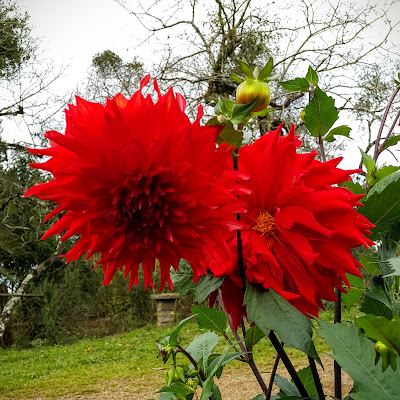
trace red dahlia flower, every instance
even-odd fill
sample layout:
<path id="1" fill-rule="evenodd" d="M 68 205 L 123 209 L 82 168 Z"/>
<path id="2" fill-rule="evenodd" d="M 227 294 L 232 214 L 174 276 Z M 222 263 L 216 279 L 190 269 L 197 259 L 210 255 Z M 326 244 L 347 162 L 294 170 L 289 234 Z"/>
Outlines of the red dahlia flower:
<path id="1" fill-rule="evenodd" d="M 322 299 L 335 301 L 334 287 L 344 291 L 342 281 L 348 284 L 346 273 L 361 276 L 359 269 L 360 265 L 351 254 L 350 249 L 362 245 L 367 247 L 374 243 L 363 235 L 370 234 L 369 229 L 374 226 L 353 208 L 362 196 L 352 194 L 350 190 L 335 185 L 350 179 L 349 174 L 358 171 L 345 171 L 337 168 L 341 158 L 322 163 L 315 159 L 316 153 L 298 154 L 295 148 L 301 145 L 292 128 L 286 137 L 280 137 L 281 127 L 277 130 L 269 133 L 250 145 L 245 146 L 239 150 L 239 170 L 248 175 L 249 179 L 242 184 L 251 190 L 240 196 L 248 211 L 241 215 L 241 222 L 245 225 L 241 232 L 245 278 L 252 283 L 260 284 L 267 289 L 272 288 L 302 312 L 318 316 L 318 307 L 322 307 Z M 237 289 L 243 285 L 239 276 L 237 262 L 228 270 L 219 269 L 218 275 L 229 275 L 235 280 L 236 288 L 231 287 L 225 296 L 222 288 L 224 302 L 228 310 L 233 291 L 243 299 L 243 291 Z M 245 311 L 241 308 L 233 307 L 232 317 L 237 323 Z M 233 242 L 236 251 L 236 238 Z"/>
<path id="2" fill-rule="evenodd" d="M 233 214 L 238 210 L 239 202 L 234 192 L 236 177 L 224 169 L 231 152 L 228 145 L 214 147 L 219 128 L 200 126 L 202 111 L 200 107 L 196 121 L 192 124 L 184 112 L 185 99 L 171 90 L 161 97 L 156 81 L 154 85 L 160 99 L 154 103 L 150 96 L 144 97 L 140 91 L 149 81 L 149 75 L 141 83 L 140 90 L 128 100 L 120 94 L 109 100 L 105 106 L 78 98 L 76 106 L 70 105 L 66 113 L 66 135 L 53 131 L 47 132 L 46 136 L 53 144 L 49 149 L 31 149 L 32 153 L 51 157 L 44 163 L 30 165 L 53 173 L 54 179 L 29 189 L 26 194 L 55 202 L 59 204 L 46 218 L 65 212 L 42 239 L 65 231 L 61 241 L 80 234 L 77 244 L 65 255 L 68 263 L 87 253 L 87 258 L 98 252 L 105 275 L 105 284 L 109 283 L 118 268 L 130 274 L 130 287 L 138 282 L 138 268 L 142 265 L 146 287 L 153 284 L 151 273 L 158 258 L 161 271 L 161 287 L 167 279 L 170 286 L 169 270 L 171 265 L 177 270 L 180 258 L 188 259 L 196 278 L 231 260 L 230 252 L 225 243 L 230 232 L 240 227 Z"/>

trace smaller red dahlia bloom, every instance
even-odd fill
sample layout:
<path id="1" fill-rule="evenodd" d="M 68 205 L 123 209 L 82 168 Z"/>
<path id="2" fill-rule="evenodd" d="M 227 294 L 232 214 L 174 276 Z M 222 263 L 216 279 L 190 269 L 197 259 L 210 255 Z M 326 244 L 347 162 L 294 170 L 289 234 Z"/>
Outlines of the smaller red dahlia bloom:
<path id="1" fill-rule="evenodd" d="M 343 282 L 348 285 L 346 273 L 361 276 L 359 269 L 360 265 L 351 254 L 350 249 L 362 245 L 367 246 L 375 244 L 365 236 L 373 226 L 367 219 L 356 211 L 354 207 L 360 205 L 358 201 L 363 196 L 352 194 L 350 190 L 335 185 L 350 179 L 350 174 L 358 171 L 345 171 L 337 168 L 341 157 L 324 163 L 315 159 L 316 152 L 301 154 L 296 151 L 301 142 L 294 134 L 294 126 L 286 137 L 280 137 L 281 127 L 265 135 L 252 144 L 239 149 L 239 170 L 249 177 L 242 184 L 250 190 L 240 196 L 248 212 L 241 214 L 241 222 L 245 225 L 241 232 L 245 277 L 249 282 L 262 285 L 266 289 L 272 288 L 302 312 L 318 316 L 318 308 L 323 307 L 322 299 L 336 301 L 334 288 L 344 291 Z M 221 276 L 231 276 L 237 287 L 228 289 L 243 299 L 243 291 L 236 290 L 242 286 L 237 260 L 227 271 L 220 267 L 215 274 Z M 237 254 L 236 238 L 231 241 L 233 254 Z M 243 310 L 234 306 L 236 316 L 243 315 Z M 229 310 L 229 298 L 225 293 L 224 305 Z"/>
<path id="2" fill-rule="evenodd" d="M 224 169 L 231 152 L 228 145 L 215 147 L 218 127 L 199 126 L 203 110 L 199 107 L 197 119 L 192 124 L 184 112 L 185 99 L 171 90 L 161 97 L 156 81 L 154 85 L 159 97 L 157 102 L 142 95 L 141 90 L 150 81 L 148 76 L 143 79 L 139 90 L 128 100 L 120 94 L 103 105 L 89 102 L 77 97 L 77 105 L 70 105 L 66 112 L 66 134 L 50 131 L 46 135 L 53 145 L 46 149 L 31 149 L 32 153 L 50 157 L 45 163 L 30 165 L 50 172 L 55 176 L 51 181 L 37 185 L 27 191 L 26 196 L 35 195 L 42 199 L 54 201 L 59 204 L 45 219 L 63 213 L 61 217 L 43 237 L 43 239 L 64 232 L 61 241 L 80 234 L 77 244 L 65 255 L 68 263 L 87 253 L 87 258 L 98 252 L 105 275 L 105 284 L 109 284 L 117 269 L 125 269 L 125 275 L 130 274 L 130 286 L 138 284 L 138 269 L 142 265 L 146 287 L 153 284 L 151 273 L 158 258 L 161 271 L 161 288 L 166 280 L 172 286 L 169 274 L 170 265 L 177 269 L 181 258 L 188 260 L 193 269 L 195 279 L 218 266 L 231 261 L 231 253 L 225 243 L 230 232 L 241 227 L 233 215 L 241 207 L 235 191 L 237 176 Z"/>

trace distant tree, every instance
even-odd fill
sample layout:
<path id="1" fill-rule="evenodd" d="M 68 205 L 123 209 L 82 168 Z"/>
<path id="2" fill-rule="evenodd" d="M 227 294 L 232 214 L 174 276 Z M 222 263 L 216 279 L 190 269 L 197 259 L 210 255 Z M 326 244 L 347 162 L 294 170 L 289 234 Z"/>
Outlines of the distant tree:
<path id="1" fill-rule="evenodd" d="M 136 59 L 129 62 L 125 62 L 116 54 L 109 49 L 97 54 L 93 57 L 87 81 L 82 91 L 84 96 L 87 100 L 104 103 L 106 98 L 111 98 L 120 92 L 127 97 L 131 97 L 133 93 L 137 90 L 140 80 L 145 74 L 142 63 Z"/>

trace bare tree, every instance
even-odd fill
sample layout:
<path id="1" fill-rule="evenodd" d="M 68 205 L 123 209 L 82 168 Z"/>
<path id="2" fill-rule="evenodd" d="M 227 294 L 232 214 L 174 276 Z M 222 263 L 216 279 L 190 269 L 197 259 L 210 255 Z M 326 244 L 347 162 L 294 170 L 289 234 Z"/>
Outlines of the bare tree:
<path id="1" fill-rule="evenodd" d="M 208 103 L 214 98 L 232 96 L 236 86 L 229 76 L 229 72 L 237 72 L 240 59 L 245 56 L 249 64 L 262 65 L 272 56 L 275 61 L 274 74 L 278 74 L 277 81 L 282 81 L 305 75 L 309 64 L 318 72 L 324 89 L 342 100 L 340 106 L 344 107 L 358 90 L 357 78 L 362 68 L 371 64 L 373 60 L 399 57 L 398 47 L 394 45 L 394 34 L 398 28 L 398 22 L 393 22 L 393 2 L 380 5 L 375 2 L 348 2 L 341 0 L 330 2 L 319 0 L 293 0 L 288 3 L 253 0 L 176 0 L 172 3 L 166 0 L 155 0 L 149 3 L 139 0 L 115 0 L 125 8 L 149 34 L 142 44 L 161 54 L 155 66 L 155 72 L 162 86 L 174 86 L 185 94 L 193 108 L 201 99 Z M 275 83 L 272 83 L 272 106 L 280 108 L 266 120 L 266 129 L 274 128 L 279 121 L 298 122 L 299 111 L 307 101 L 301 93 L 287 93 Z"/>

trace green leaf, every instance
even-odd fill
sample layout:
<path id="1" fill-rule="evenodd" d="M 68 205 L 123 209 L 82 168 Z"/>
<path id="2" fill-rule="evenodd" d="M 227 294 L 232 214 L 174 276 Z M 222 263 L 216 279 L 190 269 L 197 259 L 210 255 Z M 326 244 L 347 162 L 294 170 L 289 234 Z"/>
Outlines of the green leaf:
<path id="1" fill-rule="evenodd" d="M 239 147 L 241 146 L 243 139 L 243 132 L 235 129 L 234 128 L 231 122 L 232 121 L 227 120 L 225 126 L 217 138 L 217 144 L 226 143 Z"/>
<path id="2" fill-rule="evenodd" d="M 250 115 L 258 100 L 257 96 L 251 103 L 245 104 L 237 104 L 235 103 L 232 108 L 232 115 L 229 121 L 233 124 L 239 124 L 245 121 L 246 118 Z"/>
<path id="3" fill-rule="evenodd" d="M 362 296 L 363 292 L 361 289 L 357 289 L 353 288 L 352 290 L 348 291 L 348 293 L 342 293 L 342 299 L 347 309 L 350 310 L 353 305 L 357 302 L 359 301 Z"/>
<path id="4" fill-rule="evenodd" d="M 354 387 L 351 395 L 354 400 L 395 400 L 399 398 L 400 388 L 400 382 L 399 375 L 389 368 L 384 373 L 380 367 L 374 365 L 375 353 L 374 344 L 366 338 L 360 336 L 357 328 L 353 326 L 349 326 L 342 324 L 333 324 L 317 319 L 320 326 L 318 332 L 326 341 L 328 345 L 332 348 L 334 353 L 332 356 L 339 364 L 343 370 L 347 372 L 354 381 Z"/>
<path id="5" fill-rule="evenodd" d="M 294 383 L 289 381 L 285 378 L 278 374 L 276 374 L 274 380 L 275 384 L 281 389 L 280 397 L 297 396 L 301 396 L 295 384 Z"/>
<path id="6" fill-rule="evenodd" d="M 393 276 L 400 276 L 400 259 L 399 257 L 395 257 L 388 260 L 387 261 L 392 269 L 390 274 L 384 276 L 384 277 Z"/>
<path id="7" fill-rule="evenodd" d="M 353 287 L 360 288 L 364 288 L 364 282 L 362 278 L 346 273 L 346 276 L 352 288 Z"/>
<path id="8" fill-rule="evenodd" d="M 391 165 L 387 165 L 389 166 L 385 166 L 375 172 L 376 181 L 372 184 L 375 184 L 384 178 L 392 174 L 400 169 L 400 167 L 393 166 Z"/>
<path id="9" fill-rule="evenodd" d="M 244 302 L 247 306 L 246 308 L 249 321 L 254 322 L 267 336 L 272 328 L 276 331 L 287 346 L 292 346 L 304 352 L 319 361 L 319 357 L 314 345 L 312 338 L 312 325 L 310 319 L 308 318 L 272 289 L 266 290 L 259 290 L 254 286 L 249 284 L 246 289 Z"/>
<path id="10" fill-rule="evenodd" d="M 251 115 L 252 119 L 254 117 L 262 117 L 268 114 L 268 113 L 279 109 L 280 108 L 266 108 L 262 110 L 257 112 L 252 112 Z"/>
<path id="11" fill-rule="evenodd" d="M 279 85 L 283 87 L 286 91 L 290 92 L 294 92 L 298 91 L 307 92 L 310 87 L 310 85 L 306 79 L 302 78 L 296 78 L 293 80 L 291 80 L 283 82 L 279 82 Z"/>
<path id="12" fill-rule="evenodd" d="M 310 396 L 316 396 L 318 395 L 315 383 L 310 366 L 307 367 L 302 369 L 298 371 L 297 372 L 297 373 L 307 392 Z"/>
<path id="13" fill-rule="evenodd" d="M 364 206 L 360 207 L 358 211 L 370 220 L 376 227 L 371 229 L 373 231 L 372 240 L 380 239 L 384 235 L 389 232 L 393 225 L 400 220 L 400 170 L 388 176 L 380 181 L 372 188 L 364 199 Z"/>
<path id="14" fill-rule="evenodd" d="M 172 393 L 163 393 L 159 396 L 158 400 L 174 400 L 178 398 Z M 154 400 L 153 398 L 152 400 Z"/>
<path id="15" fill-rule="evenodd" d="M 339 184 L 340 187 L 344 187 L 348 189 L 354 194 L 365 194 L 366 192 L 365 188 L 363 187 L 357 182 L 356 183 L 351 180 L 347 181 L 346 181 Z"/>
<path id="16" fill-rule="evenodd" d="M 229 76 L 237 83 L 239 83 L 239 84 L 244 81 L 244 79 L 238 76 L 233 73 L 232 72 Z"/>
<path id="17" fill-rule="evenodd" d="M 381 273 L 379 267 L 378 261 L 375 257 L 367 256 L 363 254 L 359 254 L 360 258 L 360 261 L 363 267 L 368 273 L 372 274 L 381 275 Z"/>
<path id="18" fill-rule="evenodd" d="M 333 98 L 327 95 L 320 89 L 317 86 L 314 91 L 314 96 L 306 108 L 305 119 L 305 125 L 312 135 L 316 137 L 323 136 L 328 132 L 338 118 L 338 112 L 334 104 L 335 102 Z"/>
<path id="19" fill-rule="evenodd" d="M 207 275 L 200 278 L 197 283 L 193 284 L 194 301 L 198 303 L 202 302 L 207 298 L 209 294 L 218 289 L 222 284 L 224 280 L 224 277 L 215 277 L 211 275 Z"/>
<path id="20" fill-rule="evenodd" d="M 177 346 L 178 344 L 178 337 L 179 333 L 186 323 L 196 316 L 197 315 L 191 315 L 180 322 L 173 332 L 170 334 L 169 339 L 169 344 L 172 346 Z"/>
<path id="21" fill-rule="evenodd" d="M 347 126 L 343 125 L 341 125 L 329 131 L 329 132 L 324 138 L 324 140 L 329 141 L 333 141 L 334 137 L 338 135 L 343 136 L 350 138 L 350 136 L 349 134 L 351 130 L 351 128 Z"/>
<path id="22" fill-rule="evenodd" d="M 257 79 L 260 81 L 265 81 L 270 75 L 272 71 L 273 67 L 273 60 L 274 59 L 270 58 L 265 66 L 261 71 L 259 74 Z"/>
<path id="23" fill-rule="evenodd" d="M 213 382 L 212 377 L 208 377 L 204 382 L 202 387 L 202 391 L 201 395 L 200 400 L 207 400 L 212 396 Z"/>
<path id="24" fill-rule="evenodd" d="M 369 296 L 368 295 L 368 291 L 366 296 L 365 296 L 361 306 L 360 311 L 366 314 L 371 314 L 373 315 L 387 317 L 385 318 L 391 319 L 393 315 L 391 308 L 387 307 L 385 304 L 378 300 Z"/>
<path id="25" fill-rule="evenodd" d="M 355 323 L 360 328 L 363 335 L 368 337 L 376 341 L 379 341 L 383 343 L 389 348 L 393 349 L 395 351 L 400 355 L 400 318 L 396 315 L 391 321 L 385 318 L 372 315 L 368 315 L 356 318 Z"/>
<path id="26" fill-rule="evenodd" d="M 212 390 L 212 394 L 211 399 L 214 400 L 222 400 L 221 392 L 220 391 L 217 385 L 213 382 Z"/>
<path id="27" fill-rule="evenodd" d="M 185 398 L 186 392 L 185 390 L 178 387 L 175 387 L 165 386 L 155 392 L 158 393 L 172 393 L 180 400 L 184 400 Z M 168 397 L 164 397 L 164 398 L 168 399 Z"/>
<path id="28" fill-rule="evenodd" d="M 254 80 L 254 76 L 252 71 L 247 62 L 245 59 L 242 59 L 242 61 L 240 61 L 240 67 L 242 72 L 244 76 L 248 79 Z"/>
<path id="29" fill-rule="evenodd" d="M 317 86 L 318 84 L 318 77 L 317 73 L 313 70 L 311 66 L 309 66 L 308 71 L 305 78 L 307 81 L 311 86 Z"/>
<path id="30" fill-rule="evenodd" d="M 400 140 L 400 135 L 394 135 L 389 138 L 384 147 L 385 149 L 391 146 L 393 146 L 397 144 Z"/>
<path id="31" fill-rule="evenodd" d="M 193 306 L 192 311 L 196 316 L 197 322 L 198 320 L 198 325 L 200 329 L 207 329 L 224 333 L 227 327 L 227 319 L 226 314 L 222 311 L 218 311 L 214 308 L 210 308 L 206 306 Z"/>
<path id="32" fill-rule="evenodd" d="M 179 265 L 179 272 L 175 271 L 175 269 L 171 267 L 170 273 L 171 279 L 173 283 L 174 291 L 175 291 L 182 295 L 187 295 L 191 293 L 193 286 L 193 272 L 189 263 L 185 260 L 181 258 Z"/>
<path id="33" fill-rule="evenodd" d="M 245 342 L 246 348 L 251 352 L 253 348 L 256 343 L 257 343 L 266 336 L 264 332 L 256 325 L 254 325 L 247 330 L 246 335 Z"/>
<path id="34" fill-rule="evenodd" d="M 219 336 L 212 332 L 207 332 L 202 334 L 193 340 L 186 349 L 186 350 L 194 359 L 198 364 L 200 361 L 205 370 L 207 369 L 208 361 L 209 356 L 212 354 L 215 347 L 219 341 Z"/>

